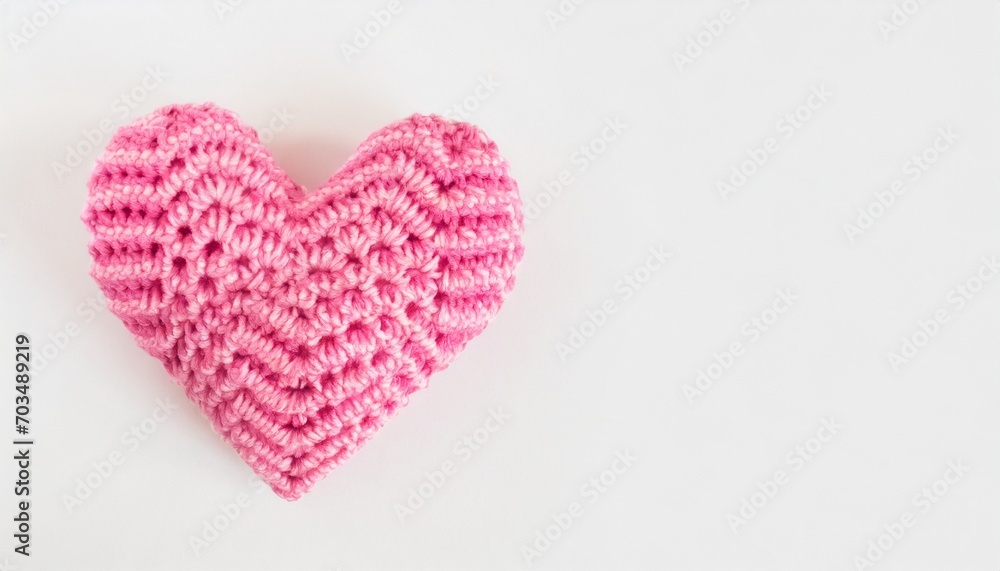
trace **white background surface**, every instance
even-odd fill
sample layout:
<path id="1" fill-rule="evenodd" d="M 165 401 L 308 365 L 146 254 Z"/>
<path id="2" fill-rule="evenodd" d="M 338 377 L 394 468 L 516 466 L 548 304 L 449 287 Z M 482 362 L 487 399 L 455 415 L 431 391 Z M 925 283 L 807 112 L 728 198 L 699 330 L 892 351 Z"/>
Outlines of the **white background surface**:
<path id="1" fill-rule="evenodd" d="M 546 16 L 559 2 L 410 2 L 351 59 L 342 49 L 386 2 L 323 3 L 247 0 L 229 12 L 211 2 L 70 2 L 23 43 L 11 39 L 43 8 L 38 1 L 0 3 L 0 203 L 3 381 L 0 433 L 13 435 L 13 338 L 18 331 L 31 334 L 36 352 L 56 355 L 33 378 L 32 553 L 30 559 L 13 553 L 13 461 L 0 461 L 5 569 L 765 569 L 856 569 L 880 535 L 909 512 L 914 522 L 873 565 L 876 570 L 996 570 L 1000 564 L 999 280 L 974 283 L 982 258 L 1000 254 L 998 4 L 991 1 L 932 2 L 922 6 L 886 37 L 878 25 L 906 2 L 590 2 L 552 28 Z M 294 116 L 269 143 L 281 165 L 307 187 L 320 185 L 370 131 L 415 112 L 446 112 L 463 102 L 509 160 L 525 201 L 544 205 L 528 225 L 517 287 L 487 331 L 359 453 L 294 504 L 249 484 L 250 469 L 214 433 L 157 362 L 138 349 L 117 319 L 102 309 L 100 294 L 88 274 L 87 234 L 79 218 L 96 149 L 59 177 L 52 168 L 104 121 L 117 128 L 164 104 L 208 100 L 230 108 L 260 130 L 281 113 Z M 770 136 L 778 150 L 726 201 L 717 185 Z M 910 361 L 894 371 L 888 357 L 941 309 L 948 319 Z M 693 404 L 683 390 L 736 341 L 744 351 Z M 844 231 L 897 178 L 905 189 L 853 243 Z M 396 508 L 449 460 L 458 468 L 412 515 L 401 519 Z M 788 481 L 734 533 L 731 517 L 779 469 Z M 565 361 L 556 348 L 608 301 L 616 311 Z M 906 164 L 949 128 L 960 137 L 917 181 Z M 673 257 L 627 299 L 619 280 L 642 269 L 651 247 L 663 247 Z M 731 23 L 683 70 L 674 59 L 725 9 Z M 66 499 L 115 451 L 125 459 L 81 504 L 67 510 Z M 158 399 L 170 399 L 178 409 L 135 448 L 121 435 L 149 420 Z M 756 340 L 744 324 L 765 313 L 781 288 L 799 298 Z M 778 122 L 822 86 L 831 96 L 791 136 Z M 510 417 L 469 457 L 454 450 L 499 407 Z M 241 493 L 250 501 L 207 548 L 191 546 Z M 613 466 L 617 451 L 637 458 L 602 494 L 581 488 Z M 806 462 L 793 457 L 831 417 L 842 427 Z M 582 514 L 549 545 L 535 539 L 575 501 Z M 919 498 L 957 460 L 970 470 L 933 493 L 934 503 Z M 592 143 L 615 117 L 627 126 L 613 142 Z M 551 201 L 541 195 L 566 170 L 573 181 Z M 983 285 L 960 309 L 954 287 Z M 605 152 L 583 162 L 577 150 L 591 144 Z M 140 88 L 149 67 L 167 75 Z M 474 92 L 482 78 L 498 85 L 491 91 Z M 131 108 L 121 97 L 134 89 L 140 96 Z"/>

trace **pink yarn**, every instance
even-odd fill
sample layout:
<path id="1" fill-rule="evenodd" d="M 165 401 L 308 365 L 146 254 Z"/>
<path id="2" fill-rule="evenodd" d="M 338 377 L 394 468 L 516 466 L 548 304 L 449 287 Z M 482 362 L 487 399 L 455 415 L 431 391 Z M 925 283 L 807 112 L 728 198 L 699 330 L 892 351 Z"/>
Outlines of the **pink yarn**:
<path id="1" fill-rule="evenodd" d="M 92 275 L 104 293 L 110 310 L 120 317 L 142 348 L 160 361 L 252 469 L 282 497 L 294 501 L 366 442 L 413 392 L 426 386 L 430 375 L 446 367 L 496 313 L 514 283 L 514 270 L 522 255 L 522 216 L 517 186 L 495 144 L 474 126 L 420 114 L 383 128 L 365 140 L 345 166 L 317 191 L 307 193 L 281 170 L 253 130 L 228 111 L 211 104 L 167 106 L 117 131 L 93 172 L 83 219 L 91 233 Z"/>

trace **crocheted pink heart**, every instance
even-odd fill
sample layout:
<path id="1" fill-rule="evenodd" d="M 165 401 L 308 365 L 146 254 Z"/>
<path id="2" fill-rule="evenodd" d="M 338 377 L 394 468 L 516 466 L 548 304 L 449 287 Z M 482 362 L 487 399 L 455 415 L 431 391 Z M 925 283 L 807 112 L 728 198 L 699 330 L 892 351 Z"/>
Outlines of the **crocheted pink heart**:
<path id="1" fill-rule="evenodd" d="M 494 143 L 474 126 L 419 114 L 379 130 L 364 141 L 346 165 L 318 190 L 307 193 L 281 170 L 254 131 L 231 113 L 211 104 L 167 106 L 117 131 L 92 174 L 84 220 L 91 233 L 92 275 L 104 293 L 110 310 L 119 316 L 144 350 L 159 359 L 242 458 L 282 497 L 294 501 L 362 445 L 435 372 L 445 368 L 495 314 L 514 283 L 514 269 L 522 255 L 522 217 L 517 187 Z"/>

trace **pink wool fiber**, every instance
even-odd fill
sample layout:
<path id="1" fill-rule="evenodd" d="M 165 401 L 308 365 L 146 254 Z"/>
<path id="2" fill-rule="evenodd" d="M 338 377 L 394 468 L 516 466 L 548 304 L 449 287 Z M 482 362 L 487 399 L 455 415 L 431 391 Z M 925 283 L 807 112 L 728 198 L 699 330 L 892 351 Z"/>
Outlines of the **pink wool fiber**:
<path id="1" fill-rule="evenodd" d="M 91 233 L 92 275 L 107 298 L 108 308 L 121 319 L 143 349 L 158 359 L 250 467 L 282 497 L 294 501 L 366 442 L 437 371 L 444 369 L 496 313 L 514 283 L 514 270 L 522 255 L 522 216 L 517 186 L 495 144 L 474 126 L 419 114 L 381 129 L 364 141 L 342 169 L 315 192 L 307 192 L 280 169 L 253 129 L 230 112 L 211 104 L 167 106 L 117 131 L 91 176 L 84 220 Z"/>

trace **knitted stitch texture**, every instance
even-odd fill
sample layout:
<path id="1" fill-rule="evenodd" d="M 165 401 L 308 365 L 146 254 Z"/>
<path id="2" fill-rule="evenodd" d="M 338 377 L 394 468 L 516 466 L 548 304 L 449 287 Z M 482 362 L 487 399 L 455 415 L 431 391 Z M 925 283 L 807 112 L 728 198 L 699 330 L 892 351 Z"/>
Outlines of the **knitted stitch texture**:
<path id="1" fill-rule="evenodd" d="M 495 144 L 476 127 L 435 116 L 412 116 L 373 133 L 331 179 L 312 193 L 290 180 L 258 139 L 257 133 L 228 111 L 211 104 L 167 106 L 118 130 L 92 173 L 83 220 L 90 231 L 91 273 L 106 297 L 109 308 L 135 336 L 140 347 L 159 360 L 250 467 L 282 497 L 294 501 L 365 443 L 435 372 L 444 369 L 497 312 L 514 283 L 514 269 L 521 258 L 523 221 L 517 186 Z"/>

